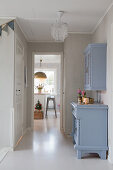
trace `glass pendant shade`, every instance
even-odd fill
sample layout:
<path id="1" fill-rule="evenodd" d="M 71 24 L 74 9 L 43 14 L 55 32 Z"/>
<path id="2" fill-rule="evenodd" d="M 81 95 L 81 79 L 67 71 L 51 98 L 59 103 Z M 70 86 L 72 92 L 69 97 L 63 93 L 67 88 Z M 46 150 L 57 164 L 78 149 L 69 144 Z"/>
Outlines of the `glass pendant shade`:
<path id="1" fill-rule="evenodd" d="M 64 13 L 64 11 L 58 11 L 57 14 L 57 19 L 55 23 L 53 25 L 52 23 L 51 30 L 51 35 L 55 41 L 59 41 L 63 42 L 68 35 L 68 27 L 67 23 L 62 22 L 62 20 L 61 19 Z"/>
<path id="2" fill-rule="evenodd" d="M 66 37 L 68 36 L 68 32 L 67 25 L 66 23 L 58 22 L 56 22 L 56 23 L 52 25 L 51 30 L 51 34 L 53 38 L 55 41 L 59 41 L 63 42 Z"/>

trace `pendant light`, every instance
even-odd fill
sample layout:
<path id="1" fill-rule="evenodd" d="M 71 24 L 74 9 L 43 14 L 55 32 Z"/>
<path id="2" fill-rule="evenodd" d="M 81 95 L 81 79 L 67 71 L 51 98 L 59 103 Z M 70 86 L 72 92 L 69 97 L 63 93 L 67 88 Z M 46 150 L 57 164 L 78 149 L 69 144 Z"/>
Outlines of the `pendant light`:
<path id="1" fill-rule="evenodd" d="M 43 72 L 37 72 L 34 74 L 35 78 L 40 79 L 46 79 L 47 77 L 45 73 Z"/>
<path id="2" fill-rule="evenodd" d="M 56 21 L 53 25 L 52 23 L 51 30 L 51 35 L 55 41 L 59 41 L 64 42 L 65 39 L 68 35 L 68 24 L 63 22 L 61 19 L 64 13 L 64 11 L 59 11 L 58 10 L 57 15 L 58 16 Z"/>
<path id="3" fill-rule="evenodd" d="M 46 79 L 47 77 L 45 73 L 43 72 L 37 72 L 34 74 L 34 78 L 36 78 L 42 80 Z M 40 66 L 41 68 L 42 59 L 40 59 Z"/>

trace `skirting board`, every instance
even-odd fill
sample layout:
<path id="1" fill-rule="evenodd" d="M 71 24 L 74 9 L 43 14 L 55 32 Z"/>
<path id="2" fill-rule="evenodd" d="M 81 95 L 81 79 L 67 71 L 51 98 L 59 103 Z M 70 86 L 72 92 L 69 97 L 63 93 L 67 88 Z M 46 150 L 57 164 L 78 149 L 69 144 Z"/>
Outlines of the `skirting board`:
<path id="1" fill-rule="evenodd" d="M 0 150 L 0 164 L 5 157 L 9 151 L 13 151 L 13 149 L 9 147 L 6 147 Z"/>
<path id="2" fill-rule="evenodd" d="M 109 155 L 108 154 L 108 160 L 113 166 L 113 158 L 112 161 Z"/>
<path id="3" fill-rule="evenodd" d="M 7 147 L 5 147 L 1 149 L 0 152 L 0 163 L 1 163 L 3 159 L 4 159 L 8 152 L 13 151 L 14 151 L 15 148 Z M 24 132 L 22 137 L 29 131 L 31 131 L 31 128 L 29 128 L 31 127 L 27 128 Z"/>
<path id="4" fill-rule="evenodd" d="M 108 159 L 108 160 L 112 165 L 113 163 L 113 150 L 111 146 L 109 146 Z"/>

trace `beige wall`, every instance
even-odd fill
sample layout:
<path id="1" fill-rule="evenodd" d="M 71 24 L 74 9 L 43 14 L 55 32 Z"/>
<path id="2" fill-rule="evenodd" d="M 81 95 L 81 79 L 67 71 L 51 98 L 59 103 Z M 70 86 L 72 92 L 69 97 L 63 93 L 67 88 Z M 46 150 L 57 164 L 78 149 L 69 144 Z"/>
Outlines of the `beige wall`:
<path id="1" fill-rule="evenodd" d="M 77 102 L 77 89 L 79 88 L 83 89 L 84 87 L 84 50 L 89 43 L 91 43 L 91 35 L 81 34 L 70 34 L 68 38 L 65 40 L 64 45 L 64 58 L 65 82 L 65 132 L 69 134 L 71 133 L 72 127 L 72 115 L 70 106 L 70 102 L 74 101 Z"/>
<path id="2" fill-rule="evenodd" d="M 109 108 L 108 117 L 108 134 L 109 150 L 109 160 L 113 162 L 113 131 L 112 132 L 113 126 L 112 128 L 113 120 L 112 115 L 113 115 L 112 111 L 111 102 L 111 92 L 112 94 L 111 87 L 111 68 L 113 67 L 112 60 L 112 56 L 110 51 L 111 49 L 110 50 L 111 36 L 111 25 L 113 22 L 113 5 L 112 7 L 102 21 L 99 25 L 95 32 L 93 33 L 92 38 L 92 43 L 102 43 L 106 42 L 107 44 L 107 82 L 106 80 L 107 84 L 107 90 L 102 92 L 101 95 L 101 96 L 103 103 L 108 104 Z"/>
<path id="3" fill-rule="evenodd" d="M 28 122 L 28 126 L 31 127 L 32 125 L 31 118 L 33 113 L 32 112 L 32 68 L 33 70 L 32 65 L 32 57 L 33 53 L 42 52 L 54 52 L 52 53 L 57 52 L 63 52 L 63 43 L 48 43 L 50 42 L 46 43 L 40 42 L 41 43 L 37 42 L 39 43 L 28 43 L 28 60 L 27 64 L 28 68 L 28 84 L 27 99 L 27 106 Z"/>

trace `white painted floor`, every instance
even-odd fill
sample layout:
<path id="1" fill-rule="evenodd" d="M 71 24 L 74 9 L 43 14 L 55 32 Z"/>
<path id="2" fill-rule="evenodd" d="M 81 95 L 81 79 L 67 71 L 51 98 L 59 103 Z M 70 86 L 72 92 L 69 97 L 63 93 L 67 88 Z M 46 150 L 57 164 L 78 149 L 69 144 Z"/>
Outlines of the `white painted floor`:
<path id="1" fill-rule="evenodd" d="M 15 152 L 9 152 L 5 158 L 1 163 L 0 166 L 0 170 L 113 170 L 113 166 L 109 164 L 110 163 L 106 160 L 102 160 L 98 157 L 87 157 L 83 159 L 79 160 L 76 158 L 76 154 L 72 143 L 71 138 L 65 136 L 61 133 L 59 129 L 59 126 L 60 122 L 58 117 L 57 120 L 53 114 L 49 115 L 48 113 L 48 119 L 42 120 L 35 120 L 34 127 L 34 132 L 30 132 L 25 135 L 21 142 L 17 147 Z"/>

